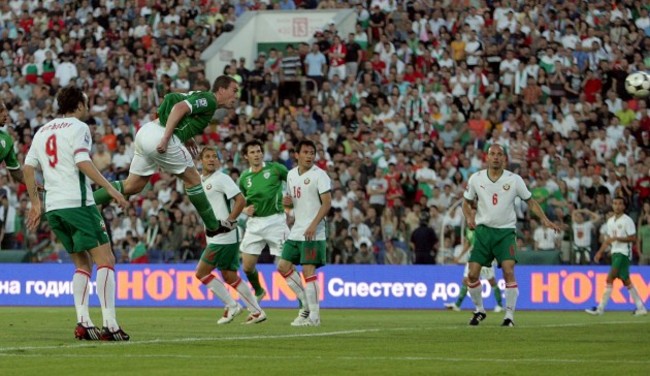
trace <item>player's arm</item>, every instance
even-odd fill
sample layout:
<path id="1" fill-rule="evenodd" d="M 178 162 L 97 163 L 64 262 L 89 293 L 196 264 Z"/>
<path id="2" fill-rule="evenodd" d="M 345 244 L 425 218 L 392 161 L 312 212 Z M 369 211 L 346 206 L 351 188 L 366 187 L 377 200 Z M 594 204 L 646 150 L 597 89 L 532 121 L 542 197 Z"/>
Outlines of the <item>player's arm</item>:
<path id="1" fill-rule="evenodd" d="M 97 169 L 95 165 L 89 160 L 85 160 L 76 163 L 79 170 L 88 177 L 94 182 L 98 185 L 105 189 L 110 196 L 117 201 L 120 206 L 127 207 L 128 203 L 122 194 L 113 187 L 104 177 Z"/>
<path id="2" fill-rule="evenodd" d="M 231 222 L 236 222 L 238 217 L 242 212 L 246 204 L 246 201 L 241 192 L 234 197 L 234 203 L 232 211 L 227 219 Z"/>
<path id="3" fill-rule="evenodd" d="M 326 191 L 328 192 L 321 193 L 320 196 L 321 205 L 317 214 L 305 232 L 305 240 L 315 240 L 315 235 L 318 224 L 322 221 L 329 212 L 331 205 L 331 191 Z"/>
<path id="4" fill-rule="evenodd" d="M 165 145 L 165 149 L 166 151 L 166 146 L 173 135 L 174 130 L 175 130 L 178 124 L 185 115 L 191 113 L 191 109 L 186 101 L 182 101 L 175 104 L 172 108 L 168 117 L 167 121 L 165 125 L 165 129 L 160 145 Z"/>
<path id="5" fill-rule="evenodd" d="M 561 227 L 549 220 L 541 207 L 537 201 L 529 198 L 526 202 L 527 202 L 529 208 L 540 220 L 543 226 L 551 228 L 557 232 L 562 231 Z"/>
<path id="6" fill-rule="evenodd" d="M 41 211 L 41 201 L 38 193 L 35 176 L 35 166 L 30 165 L 26 164 L 24 168 L 23 177 L 24 175 L 24 181 L 27 187 L 27 191 L 31 202 L 31 206 L 30 210 L 28 214 L 27 223 L 27 228 L 31 231 L 35 230 L 40 223 Z"/>
<path id="7" fill-rule="evenodd" d="M 472 206 L 473 200 L 470 200 L 465 197 L 463 201 L 462 208 L 463 213 L 468 225 L 472 230 L 476 227 L 475 216 L 475 211 L 474 211 Z"/>

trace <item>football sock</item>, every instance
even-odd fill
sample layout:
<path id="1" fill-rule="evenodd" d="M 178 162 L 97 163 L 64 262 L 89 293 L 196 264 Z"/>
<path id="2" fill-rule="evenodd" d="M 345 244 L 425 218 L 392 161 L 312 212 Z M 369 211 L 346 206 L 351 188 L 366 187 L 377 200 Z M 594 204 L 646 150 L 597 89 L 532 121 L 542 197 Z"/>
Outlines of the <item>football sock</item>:
<path id="1" fill-rule="evenodd" d="M 93 192 L 93 195 L 96 205 L 101 205 L 109 203 L 113 198 L 110 196 L 105 188 L 101 188 Z M 124 194 L 123 185 L 123 181 L 115 181 L 110 184 L 121 193 Z"/>
<path id="2" fill-rule="evenodd" d="M 457 299 L 455 303 L 455 304 L 457 307 L 461 307 L 463 301 L 467 294 L 468 290 L 467 286 L 463 283 L 460 289 L 460 291 Z"/>
<path id="3" fill-rule="evenodd" d="M 256 268 L 254 271 L 245 273 L 247 277 L 248 280 L 252 286 L 254 290 L 256 295 L 257 295 L 261 294 L 264 290 L 261 286 L 259 279 L 259 274 Z"/>
<path id="4" fill-rule="evenodd" d="M 637 308 L 637 309 L 641 310 L 645 309 L 643 302 L 640 297 L 634 286 L 635 285 L 630 284 L 628 288 L 629 293 L 633 300 Z"/>
<path id="5" fill-rule="evenodd" d="M 262 310 L 257 301 L 250 288 L 246 283 L 242 283 L 242 279 L 238 278 L 235 282 L 230 285 L 238 292 L 240 297 L 244 302 L 249 309 L 254 313 L 261 312 Z"/>
<path id="6" fill-rule="evenodd" d="M 208 274 L 208 275 L 201 279 L 201 282 L 211 290 L 226 306 L 233 307 L 237 304 L 235 300 L 231 297 L 224 284 L 220 281 L 212 274 Z"/>
<path id="7" fill-rule="evenodd" d="M 316 275 L 305 278 L 306 286 L 305 291 L 309 309 L 310 314 L 309 315 L 310 319 L 314 320 L 318 320 L 320 318 L 319 313 L 319 287 L 317 277 Z"/>
<path id="8" fill-rule="evenodd" d="M 304 310 L 305 306 L 309 310 L 309 306 L 306 301 L 305 291 L 302 285 L 302 282 L 298 273 L 294 270 L 290 270 L 286 275 L 283 275 L 288 285 L 296 295 L 300 302 Z"/>
<path id="9" fill-rule="evenodd" d="M 493 294 L 496 302 L 498 306 L 503 306 L 502 301 L 502 292 L 498 286 L 499 285 L 495 285 L 494 287 L 493 285 Z"/>
<path id="10" fill-rule="evenodd" d="M 89 297 L 89 286 L 90 274 L 83 270 L 77 269 L 73 276 L 73 289 L 74 301 L 77 317 L 77 322 L 80 323 L 85 327 L 93 327 L 94 325 L 89 316 L 89 305 L 88 301 Z"/>
<path id="11" fill-rule="evenodd" d="M 607 284 L 601 300 L 599 304 L 597 309 L 600 311 L 604 311 L 607 304 L 610 298 L 610 297 L 612 290 L 612 284 Z"/>
<path id="12" fill-rule="evenodd" d="M 506 283 L 506 293 L 505 291 L 506 299 L 506 305 L 505 310 L 506 308 L 505 318 L 513 319 L 513 315 L 515 311 L 517 299 L 519 294 L 518 286 L 516 282 Z"/>
<path id="13" fill-rule="evenodd" d="M 185 189 L 188 197 L 190 201 L 197 210 L 207 229 L 211 230 L 215 230 L 219 228 L 219 224 L 217 220 L 201 184 Z"/>
<path id="14" fill-rule="evenodd" d="M 476 311 L 485 312 L 485 311 L 481 294 L 482 293 L 481 282 L 477 281 L 474 283 L 468 283 L 468 288 L 469 294 L 476 308 Z"/>
<path id="15" fill-rule="evenodd" d="M 97 292 L 100 302 L 103 319 L 103 326 L 108 328 L 112 332 L 116 331 L 120 328 L 116 321 L 115 304 L 115 275 L 113 267 L 105 266 L 98 266 L 97 271 L 96 284 Z"/>

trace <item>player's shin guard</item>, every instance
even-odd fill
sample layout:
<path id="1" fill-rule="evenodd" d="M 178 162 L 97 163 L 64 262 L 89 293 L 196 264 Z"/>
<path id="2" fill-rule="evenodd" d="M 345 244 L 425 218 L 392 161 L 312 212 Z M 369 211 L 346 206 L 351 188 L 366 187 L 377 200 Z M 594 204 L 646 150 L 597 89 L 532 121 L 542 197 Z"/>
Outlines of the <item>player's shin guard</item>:
<path id="1" fill-rule="evenodd" d="M 89 315 L 89 284 L 90 274 L 84 270 L 78 268 L 73 275 L 73 289 L 74 301 L 77 317 L 77 323 L 79 323 L 85 327 L 95 327 Z"/>
<path id="2" fill-rule="evenodd" d="M 493 288 L 493 294 L 496 302 L 498 306 L 503 306 L 502 301 L 502 292 L 497 284 Z"/>
<path id="3" fill-rule="evenodd" d="M 113 267 L 103 265 L 105 266 L 98 266 L 97 271 L 96 284 L 97 292 L 100 302 L 103 319 L 103 326 L 107 328 L 112 332 L 119 330 L 119 326 L 116 321 L 115 304 L 115 276 Z"/>
<path id="4" fill-rule="evenodd" d="M 256 268 L 251 272 L 247 272 L 245 273 L 247 277 L 248 280 L 251 284 L 254 289 L 256 295 L 261 294 L 264 290 L 261 285 L 259 279 L 259 274 Z"/>
<path id="5" fill-rule="evenodd" d="M 211 230 L 215 230 L 219 228 L 219 224 L 217 220 L 201 184 L 185 189 L 190 201 L 197 210 L 207 229 Z"/>
<path id="6" fill-rule="evenodd" d="M 459 307 L 463 304 L 462 303 L 468 292 L 468 288 L 467 288 L 466 284 L 463 283 L 461 286 L 459 294 L 455 303 L 456 306 Z"/>
<path id="7" fill-rule="evenodd" d="M 101 188 L 93 192 L 93 196 L 96 204 L 101 205 L 109 203 L 112 199 L 105 188 Z M 112 186 L 121 193 L 124 194 L 124 186 L 123 181 L 116 181 L 111 183 Z"/>
<path id="8" fill-rule="evenodd" d="M 200 281 L 207 287 L 227 306 L 232 307 L 238 305 L 235 301 L 231 296 L 222 282 L 216 279 L 216 277 L 212 274 L 208 274 L 207 276 L 203 277 Z"/>
<path id="9" fill-rule="evenodd" d="M 476 311 L 481 312 L 485 311 L 483 304 L 482 295 L 481 296 L 482 290 L 480 279 L 473 283 L 468 282 L 468 288 L 469 294 L 476 308 Z"/>
<path id="10" fill-rule="evenodd" d="M 607 284 L 605 289 L 601 300 L 598 306 L 598 310 L 602 312 L 604 312 L 606 306 L 610 298 L 612 291 L 612 284 Z"/>
<path id="11" fill-rule="evenodd" d="M 310 313 L 309 316 L 312 321 L 320 321 L 319 310 L 319 287 L 317 277 L 318 276 L 314 275 L 309 277 L 305 278 L 306 285 L 305 290 L 306 297 Z"/>
<path id="12" fill-rule="evenodd" d="M 516 282 L 506 283 L 506 293 L 505 291 L 506 299 L 506 305 L 505 310 L 506 308 L 505 318 L 508 319 L 513 320 L 513 316 L 515 311 L 517 299 L 519 294 L 518 286 Z"/>
<path id="13" fill-rule="evenodd" d="M 288 285 L 294 292 L 301 303 L 303 308 L 309 306 L 306 300 L 305 291 L 303 287 L 302 282 L 299 275 L 296 271 L 292 269 L 288 273 L 283 275 Z"/>
<path id="14" fill-rule="evenodd" d="M 235 282 L 230 285 L 238 292 L 240 297 L 244 302 L 247 307 L 253 313 L 262 311 L 256 299 L 248 285 L 246 283 L 242 283 L 242 279 L 238 278 Z"/>

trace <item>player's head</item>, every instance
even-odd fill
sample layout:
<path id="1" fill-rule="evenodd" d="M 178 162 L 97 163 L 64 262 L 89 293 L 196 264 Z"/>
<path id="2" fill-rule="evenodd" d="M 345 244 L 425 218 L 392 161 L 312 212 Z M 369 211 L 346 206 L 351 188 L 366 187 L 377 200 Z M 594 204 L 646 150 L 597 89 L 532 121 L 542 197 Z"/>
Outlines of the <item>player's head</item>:
<path id="1" fill-rule="evenodd" d="M 615 215 L 618 216 L 624 213 L 626 204 L 624 198 L 620 196 L 617 196 L 613 199 L 612 204 L 612 208 L 614 212 Z"/>
<path id="2" fill-rule="evenodd" d="M 298 165 L 304 169 L 308 169 L 312 167 L 315 158 L 316 152 L 316 146 L 314 142 L 310 140 L 302 140 L 297 143 L 295 150 L 296 152 L 296 157 L 298 161 Z"/>
<path id="3" fill-rule="evenodd" d="M 257 167 L 257 166 L 261 165 L 263 161 L 264 153 L 263 145 L 261 141 L 257 139 L 254 139 L 249 141 L 244 144 L 242 149 L 244 158 L 248 161 L 249 165 Z"/>
<path id="4" fill-rule="evenodd" d="M 505 150 L 501 145 L 497 144 L 493 144 L 488 148 L 488 153 L 487 160 L 489 169 L 499 170 L 503 168 L 505 161 Z"/>
<path id="5" fill-rule="evenodd" d="M 208 147 L 203 148 L 200 153 L 199 157 L 202 163 L 203 169 L 204 172 L 211 173 L 216 172 L 219 162 L 217 155 L 217 151 L 215 147 Z"/>
<path id="6" fill-rule="evenodd" d="M 5 104 L 3 100 L 0 100 L 0 126 L 3 126 L 8 120 L 8 111 Z"/>
<path id="7" fill-rule="evenodd" d="M 217 98 L 218 104 L 225 107 L 230 108 L 234 107 L 237 102 L 238 98 L 239 86 L 236 80 L 229 76 L 223 75 L 218 77 L 215 81 L 213 85 L 212 91 L 216 94 Z"/>
<path id="8" fill-rule="evenodd" d="M 62 115 L 73 115 L 83 120 L 87 116 L 88 110 L 88 98 L 80 89 L 75 86 L 69 86 L 60 90 L 57 95 L 58 113 Z"/>

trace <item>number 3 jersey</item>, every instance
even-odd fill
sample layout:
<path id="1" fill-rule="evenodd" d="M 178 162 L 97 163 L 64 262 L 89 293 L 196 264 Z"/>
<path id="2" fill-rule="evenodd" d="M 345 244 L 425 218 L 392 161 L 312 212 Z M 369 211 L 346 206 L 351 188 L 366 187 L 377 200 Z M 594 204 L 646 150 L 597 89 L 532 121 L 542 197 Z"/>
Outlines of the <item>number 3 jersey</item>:
<path id="1" fill-rule="evenodd" d="M 92 137 L 88 126 L 83 122 L 75 118 L 59 118 L 49 122 L 39 129 L 34 138 L 25 160 L 25 164 L 36 168 L 40 166 L 43 174 L 45 193 L 45 212 L 59 209 L 80 207 L 95 204 L 89 179 L 77 167 L 77 163 L 91 160 L 89 153 L 92 145 Z"/>
<path id="2" fill-rule="evenodd" d="M 290 240 L 305 241 L 304 234 L 316 216 L 321 207 L 320 195 L 331 191 L 331 180 L 325 171 L 316 166 L 312 166 L 311 170 L 299 175 L 298 166 L 289 171 L 287 177 L 287 189 L 292 199 L 295 221 L 288 238 Z M 326 240 L 325 221 L 323 220 L 318 224 L 315 235 L 315 240 Z"/>
<path id="3" fill-rule="evenodd" d="M 464 198 L 471 201 L 478 199 L 477 207 L 476 224 L 494 228 L 515 228 L 517 219 L 514 205 L 516 196 L 525 201 L 529 200 L 532 195 L 526 186 L 522 178 L 518 175 L 509 171 L 504 170 L 501 176 L 498 180 L 493 182 L 488 176 L 488 170 L 482 170 L 473 174 L 468 181 L 466 190 L 464 193 Z"/>

